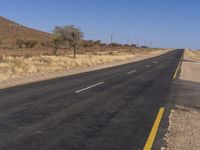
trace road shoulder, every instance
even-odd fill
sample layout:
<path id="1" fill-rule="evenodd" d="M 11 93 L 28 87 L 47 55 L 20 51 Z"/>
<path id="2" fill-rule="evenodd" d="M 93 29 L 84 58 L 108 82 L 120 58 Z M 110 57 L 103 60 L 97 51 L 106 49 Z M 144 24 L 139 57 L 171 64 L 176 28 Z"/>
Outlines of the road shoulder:
<path id="1" fill-rule="evenodd" d="M 181 150 L 179 149 L 186 150 L 190 149 L 193 150 L 200 149 L 200 141 L 199 143 L 200 135 L 200 94 L 199 90 L 200 88 L 200 59 L 198 59 L 200 55 L 198 52 L 192 51 L 187 51 L 186 49 L 184 58 L 182 63 L 181 70 L 180 79 L 179 79 L 173 82 L 176 88 L 176 92 L 175 92 L 173 97 L 174 101 L 174 106 L 171 110 L 169 118 L 169 124 L 167 133 L 165 137 L 165 144 L 166 144 L 163 149 L 169 150 L 173 149 L 174 150 Z"/>

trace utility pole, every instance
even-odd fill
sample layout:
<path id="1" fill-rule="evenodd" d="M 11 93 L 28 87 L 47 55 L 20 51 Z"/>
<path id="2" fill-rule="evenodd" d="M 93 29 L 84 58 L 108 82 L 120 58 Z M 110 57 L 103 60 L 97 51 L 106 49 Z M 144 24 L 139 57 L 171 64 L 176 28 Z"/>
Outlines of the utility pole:
<path id="1" fill-rule="evenodd" d="M 127 39 L 127 43 L 129 46 L 130 37 L 128 35 Z"/>
<path id="2" fill-rule="evenodd" d="M 147 41 L 145 40 L 144 42 L 144 46 L 148 47 L 147 46 Z"/>
<path id="3" fill-rule="evenodd" d="M 137 40 L 137 46 L 139 47 L 140 46 L 140 42 L 138 38 Z"/>
<path id="4" fill-rule="evenodd" d="M 110 37 L 111 45 L 113 42 L 113 34 L 111 34 Z"/>
<path id="5" fill-rule="evenodd" d="M 153 47 L 153 43 L 151 41 L 150 43 L 150 47 L 152 48 Z"/>

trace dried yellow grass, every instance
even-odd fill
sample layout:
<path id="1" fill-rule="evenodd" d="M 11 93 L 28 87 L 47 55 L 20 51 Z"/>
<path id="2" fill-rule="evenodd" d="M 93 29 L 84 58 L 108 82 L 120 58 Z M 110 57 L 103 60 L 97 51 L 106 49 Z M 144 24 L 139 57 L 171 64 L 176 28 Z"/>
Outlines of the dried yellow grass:
<path id="1" fill-rule="evenodd" d="M 19 57 L 5 56 L 2 58 L 2 62 L 0 62 L 0 81 L 18 77 L 21 76 L 35 75 L 39 73 L 45 73 L 43 74 L 54 72 L 60 72 L 64 71 L 78 68 L 83 67 L 88 67 L 94 65 L 102 64 L 120 60 L 122 60 L 134 57 L 134 55 L 130 54 L 126 54 L 110 55 L 106 54 L 108 55 L 77 55 L 77 58 L 75 59 L 71 56 L 43 56 L 23 57 Z"/>
<path id="2" fill-rule="evenodd" d="M 185 58 L 193 59 L 197 59 L 200 60 L 200 50 L 185 50 Z"/>

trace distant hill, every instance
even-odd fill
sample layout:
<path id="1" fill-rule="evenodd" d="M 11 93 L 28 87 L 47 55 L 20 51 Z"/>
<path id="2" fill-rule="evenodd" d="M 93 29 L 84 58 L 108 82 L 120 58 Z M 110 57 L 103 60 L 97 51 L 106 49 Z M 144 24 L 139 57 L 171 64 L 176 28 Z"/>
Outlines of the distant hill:
<path id="1" fill-rule="evenodd" d="M 29 28 L 15 22 L 7 19 L 1 16 L 0 17 L 0 41 L 1 47 L 12 47 L 10 48 L 16 47 L 16 40 L 19 39 L 30 40 L 34 40 L 38 42 L 39 43 L 46 42 L 50 39 L 51 35 L 51 34 L 44 32 Z"/>

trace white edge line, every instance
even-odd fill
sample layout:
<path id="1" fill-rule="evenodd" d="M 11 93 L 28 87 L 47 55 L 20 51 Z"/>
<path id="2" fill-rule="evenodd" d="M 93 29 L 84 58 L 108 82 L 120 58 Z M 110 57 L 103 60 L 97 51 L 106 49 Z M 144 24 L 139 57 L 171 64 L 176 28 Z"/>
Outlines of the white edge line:
<path id="1" fill-rule="evenodd" d="M 131 74 L 137 71 L 135 70 L 127 72 L 127 74 Z"/>
<path id="2" fill-rule="evenodd" d="M 89 89 L 99 85 L 104 84 L 104 82 L 100 82 L 98 83 L 97 83 L 93 85 L 87 87 L 79 90 L 74 93 L 80 93 L 81 92 Z"/>

